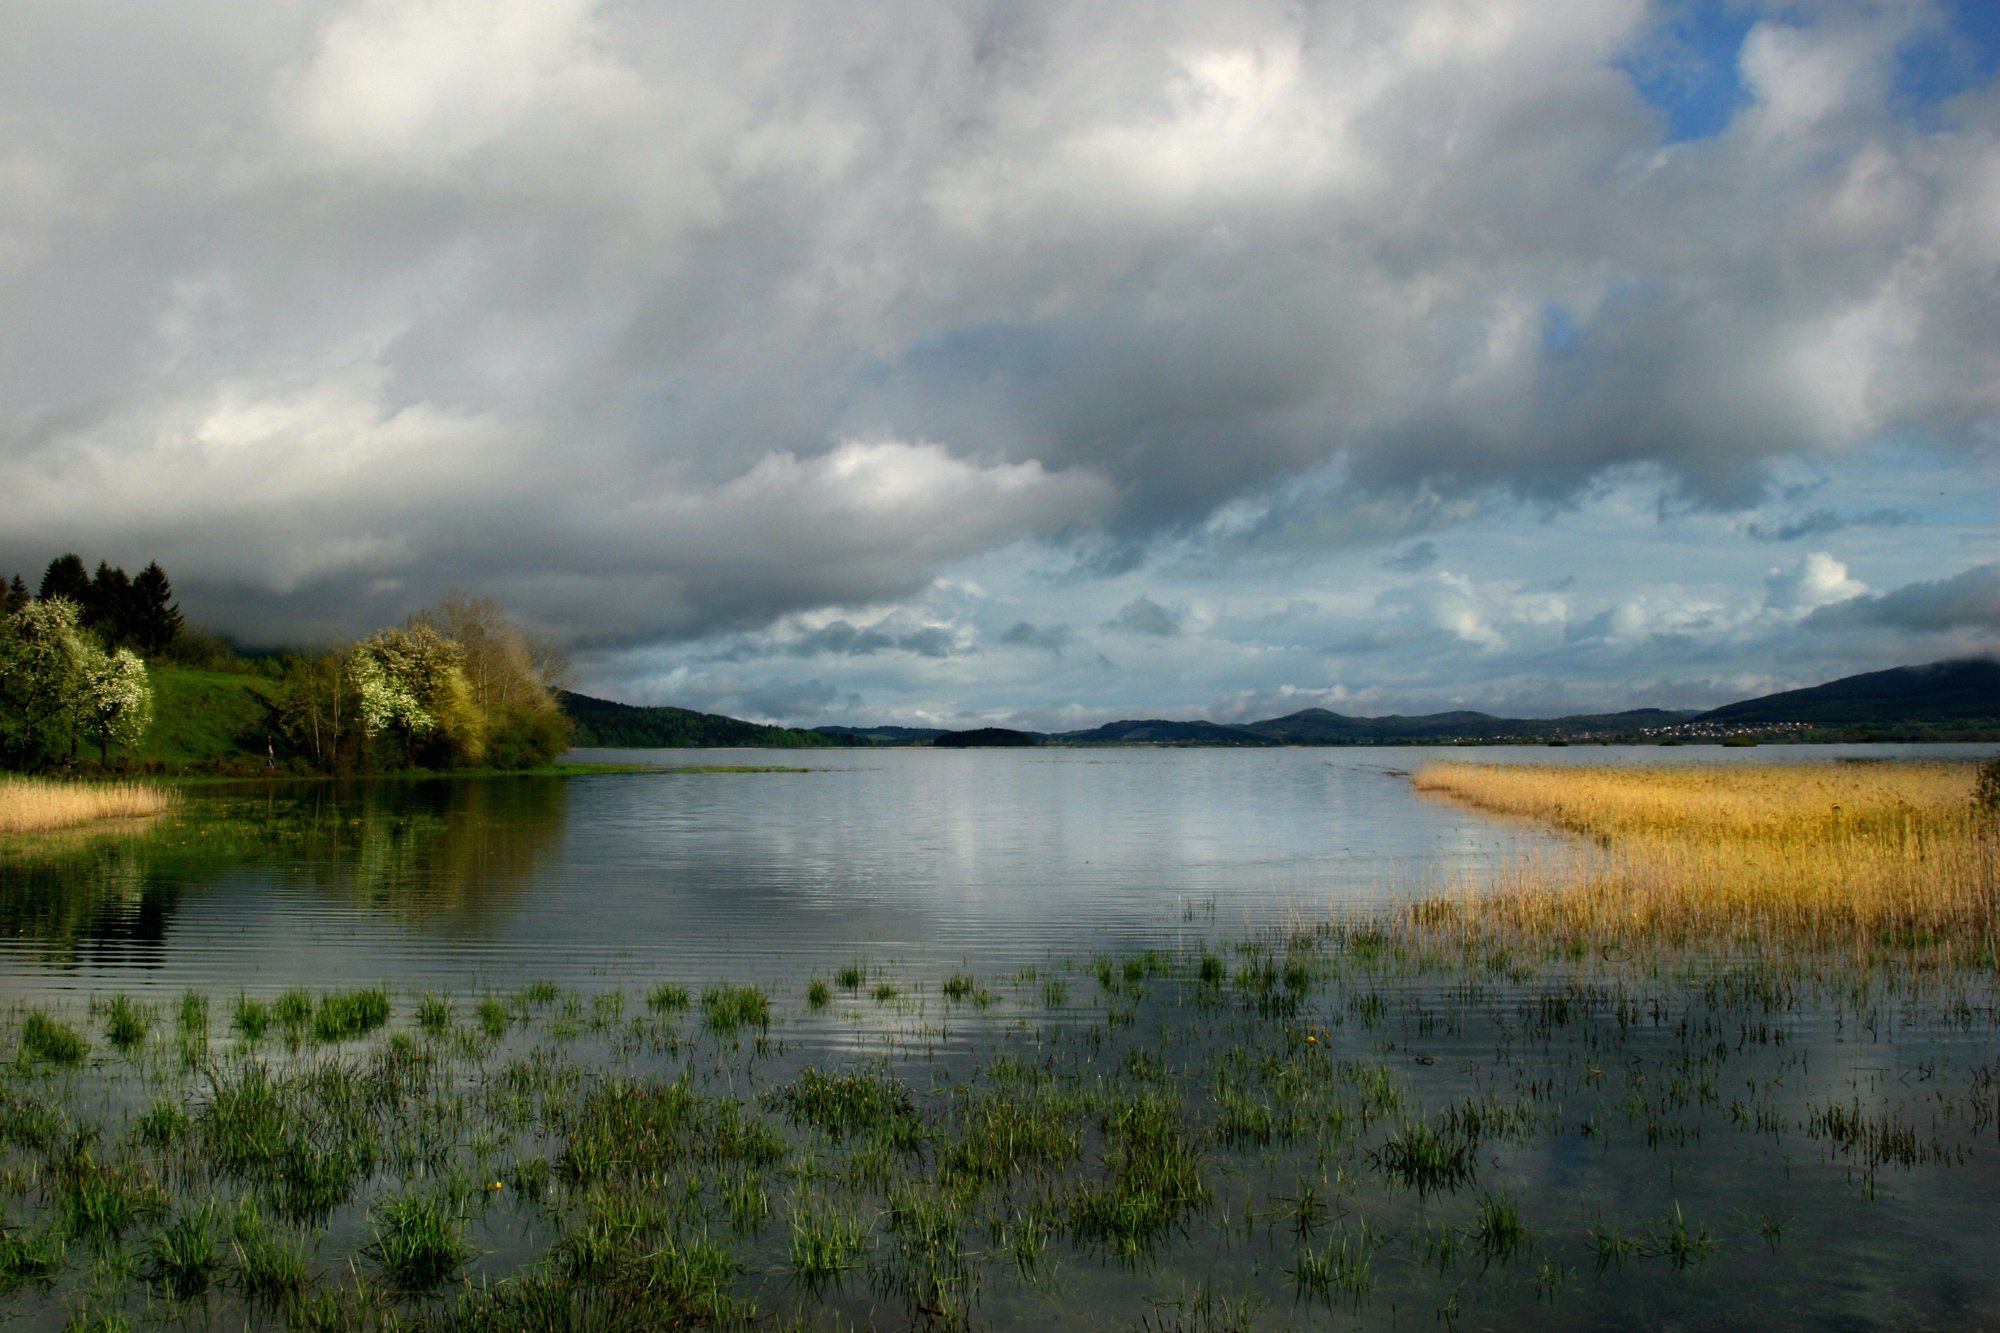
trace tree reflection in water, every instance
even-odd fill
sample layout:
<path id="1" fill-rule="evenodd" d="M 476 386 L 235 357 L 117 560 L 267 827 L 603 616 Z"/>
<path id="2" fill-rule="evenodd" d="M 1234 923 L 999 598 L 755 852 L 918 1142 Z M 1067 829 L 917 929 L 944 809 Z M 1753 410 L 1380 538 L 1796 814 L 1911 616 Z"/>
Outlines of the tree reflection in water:
<path id="1" fill-rule="evenodd" d="M 223 888 L 310 889 L 369 914 L 452 933 L 484 934 L 532 879 L 538 864 L 559 839 L 568 812 L 564 778 L 488 777 L 273 784 L 249 792 L 241 788 L 193 789 L 182 814 L 137 833 L 75 836 L 16 845 L 0 856 L 0 933 L 31 946 L 45 963 L 76 963 L 100 945 L 118 946 L 132 964 L 163 941 L 175 914 L 188 900 Z"/>

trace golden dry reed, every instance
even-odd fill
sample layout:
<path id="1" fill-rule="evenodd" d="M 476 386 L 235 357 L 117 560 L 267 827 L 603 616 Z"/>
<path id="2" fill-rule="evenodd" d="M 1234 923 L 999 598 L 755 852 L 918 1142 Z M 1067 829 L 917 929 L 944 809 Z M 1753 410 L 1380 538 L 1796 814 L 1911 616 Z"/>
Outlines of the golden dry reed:
<path id="1" fill-rule="evenodd" d="M 29 834 L 55 831 L 101 821 L 156 815 L 171 809 L 178 799 L 175 793 L 162 788 L 131 783 L 99 784 L 60 782 L 20 777 L 0 778 L 0 834 Z"/>
<path id="2" fill-rule="evenodd" d="M 1425 766 L 1414 779 L 1417 790 L 1579 835 L 1566 852 L 1523 860 L 1503 869 L 1496 889 L 1429 899 L 1413 910 L 1417 925 L 1452 925 L 1531 938 L 1914 945 L 1995 960 L 1996 874 L 2000 835 L 1972 803 L 1976 764 L 1945 762 L 1854 762 L 1653 767 L 1580 767 L 1450 762 Z"/>

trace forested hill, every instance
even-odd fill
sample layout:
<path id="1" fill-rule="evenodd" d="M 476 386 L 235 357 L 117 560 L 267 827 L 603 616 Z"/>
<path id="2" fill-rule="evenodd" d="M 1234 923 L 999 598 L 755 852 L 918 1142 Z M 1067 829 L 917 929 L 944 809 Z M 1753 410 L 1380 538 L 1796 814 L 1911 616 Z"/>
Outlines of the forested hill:
<path id="1" fill-rule="evenodd" d="M 763 725 L 674 707 L 645 707 L 629 705 L 564 691 L 560 696 L 561 705 L 574 724 L 572 744 L 577 747 L 654 748 L 681 748 L 749 746 L 787 748 L 831 747 L 842 743 L 835 738 L 809 731 Z"/>
<path id="2" fill-rule="evenodd" d="M 1902 667 L 1852 676 L 1814 687 L 1788 691 L 1720 707 L 1702 715 L 1697 722 L 1748 725 L 1788 723 L 1830 727 L 1918 725 L 2000 726 L 2000 661 L 1972 659 Z"/>

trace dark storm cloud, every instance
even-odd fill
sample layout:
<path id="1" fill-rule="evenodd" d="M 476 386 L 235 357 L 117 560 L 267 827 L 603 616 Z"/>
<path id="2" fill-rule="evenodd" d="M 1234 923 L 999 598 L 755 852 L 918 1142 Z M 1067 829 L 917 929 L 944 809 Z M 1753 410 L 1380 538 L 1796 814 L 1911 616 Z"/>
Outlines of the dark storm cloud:
<path id="1" fill-rule="evenodd" d="M 2000 562 L 1973 567 L 1947 579 L 1914 583 L 1880 595 L 1861 596 L 1817 609 L 1804 622 L 1809 628 L 1826 629 L 1865 627 L 1933 634 L 1964 630 L 1986 634 L 2000 644 Z"/>
<path id="2" fill-rule="evenodd" d="M 1850 527 L 1898 527 L 1918 522 L 1918 515 L 1908 509 L 1878 508 L 1860 514 L 1849 515 L 1826 509 L 1820 509 L 1771 523 L 1753 523 L 1746 529 L 1749 535 L 1760 541 L 1785 542 L 1810 537 L 1823 537 Z"/>
<path id="3" fill-rule="evenodd" d="M 1740 505 L 1762 494 L 1774 458 L 1825 461 L 1898 432 L 1963 452 L 1994 431 L 2000 304 L 1993 287 L 2000 114 L 1990 82 L 1908 114 L 1893 83 L 1898 50 L 1947 29 L 1934 4 L 1749 7 L 1726 114 L 1692 143 L 1634 81 L 1664 30 L 1640 0 L 1455 0 L 1099 6 L 1049 2 L 731 7 L 525 0 L 92 6 L 21 0 L 0 46 L 0 465 L 0 562 L 31 569 L 68 548 L 165 563 L 203 619 L 278 639 L 354 632 L 459 586 L 490 594 L 588 650 L 756 631 L 795 615 L 881 606 L 917 595 L 951 564 L 1034 541 L 1065 545 L 1080 579 L 1116 579 L 1175 541 L 1205 542 L 1198 559 L 1401 543 L 1464 521 L 1496 492 L 1564 503 L 1620 469 L 1654 468 L 1695 505 Z M 812 653 L 948 655 L 944 631 L 834 632 Z M 1174 618 L 1143 598 L 1113 623 L 1162 638 Z M 1807 514 L 1774 541 L 1834 531 Z"/>

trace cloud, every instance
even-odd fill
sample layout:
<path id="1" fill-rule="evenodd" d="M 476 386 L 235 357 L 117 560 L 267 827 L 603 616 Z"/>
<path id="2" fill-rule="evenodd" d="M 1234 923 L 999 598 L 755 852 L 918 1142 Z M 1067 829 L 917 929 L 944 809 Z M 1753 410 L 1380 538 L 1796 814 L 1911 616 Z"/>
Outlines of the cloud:
<path id="1" fill-rule="evenodd" d="M 1278 605 L 1285 571 L 1339 569 L 1364 609 L 1389 576 L 1436 573 L 1439 545 L 1481 576 L 1471 595 L 1427 584 L 1384 635 L 1438 633 L 1476 656 L 1541 639 L 1494 598 L 1487 562 L 1461 535 L 1529 505 L 1574 515 L 1615 478 L 1653 477 L 1686 513 L 1725 510 L 1739 540 L 1808 541 L 1855 534 L 1910 512 L 1942 544 L 1935 497 L 1817 497 L 1804 515 L 1760 510 L 1787 465 L 1845 475 L 1884 441 L 1916 441 L 1971 473 L 2000 440 L 1999 339 L 2000 120 L 1990 71 L 1917 96 L 1897 81 L 1905 51 L 1974 39 L 1951 5 L 1744 3 L 1692 77 L 1680 6 L 1578 0 L 1309 5 L 1207 0 L 1161 9 L 1072 3 L 729 7 L 611 5 L 594 0 L 276 0 L 257 6 L 183 0 L 170 7 L 28 6 L 0 51 L 0 296 L 19 335 L 0 359 L 0 560 L 28 570 L 69 548 L 167 565 L 191 614 L 267 643 L 361 632 L 457 586 L 493 595 L 589 654 L 679 643 L 694 658 L 771 628 L 854 626 L 849 646 L 812 659 L 952 661 L 940 636 L 853 654 L 881 614 L 984 560 L 1078 597 L 1053 612 L 1009 586 L 994 621 L 953 621 L 1011 646 L 1009 624 L 1102 624 L 1191 646 L 1210 631 L 1164 612 L 1255 574 Z M 1794 571 L 1772 586 L 1786 616 L 1810 614 L 1827 589 Z M 1769 554 L 1696 597 L 1748 607 Z M 1679 625 L 1667 591 L 1626 598 L 1645 624 Z M 1124 623 L 1139 577 L 1153 630 Z M 1711 98 L 1697 133 L 1682 103 Z"/>
<path id="2" fill-rule="evenodd" d="M 1827 535 L 1852 527 L 1902 527 L 1918 522 L 1918 515 L 1907 509 L 1879 507 L 1862 513 L 1844 514 L 1828 509 L 1819 509 L 1773 522 L 1753 522 L 1746 528 L 1747 534 L 1759 541 L 1782 542 Z"/>
<path id="3" fill-rule="evenodd" d="M 1167 638 L 1179 635 L 1182 629 L 1182 616 L 1141 595 L 1127 603 L 1104 625 L 1105 629 L 1141 636 Z"/>
<path id="4" fill-rule="evenodd" d="M 1850 577 L 1847 567 L 1828 552 L 1813 552 L 1789 568 L 1773 569 L 1766 577 L 1766 606 L 1778 611 L 1801 614 L 1861 596 L 1868 592 L 1868 585 Z"/>
<path id="5" fill-rule="evenodd" d="M 1835 605 L 1817 608 L 1804 623 L 1814 629 L 1860 627 L 1889 629 L 1913 633 L 1938 634 L 1961 630 L 1974 631 L 2000 639 L 2000 561 L 1970 568 L 1946 579 L 1912 583 L 1882 594 L 1858 596 Z"/>
<path id="6" fill-rule="evenodd" d="M 1075 637 L 1067 625 L 1059 624 L 1040 626 L 1020 620 L 1001 634 L 1000 641 L 1008 645 L 1034 648 L 1046 651 L 1056 657 L 1061 657 L 1064 649 Z"/>
<path id="7" fill-rule="evenodd" d="M 1419 572 L 1435 564 L 1439 557 L 1438 549 L 1432 541 L 1424 540 L 1412 544 L 1401 551 L 1384 557 L 1380 562 L 1383 568 L 1399 572 Z"/>

